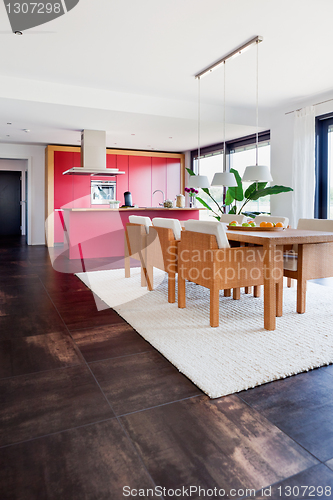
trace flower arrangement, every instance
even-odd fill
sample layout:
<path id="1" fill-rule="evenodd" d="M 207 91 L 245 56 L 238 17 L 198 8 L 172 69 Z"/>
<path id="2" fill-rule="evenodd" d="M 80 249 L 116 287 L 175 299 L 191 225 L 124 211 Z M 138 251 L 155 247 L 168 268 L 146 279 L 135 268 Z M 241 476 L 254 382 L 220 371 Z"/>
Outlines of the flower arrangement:
<path id="1" fill-rule="evenodd" d="M 185 192 L 187 192 L 190 198 L 193 198 L 200 192 L 194 188 L 191 188 L 185 187 Z"/>

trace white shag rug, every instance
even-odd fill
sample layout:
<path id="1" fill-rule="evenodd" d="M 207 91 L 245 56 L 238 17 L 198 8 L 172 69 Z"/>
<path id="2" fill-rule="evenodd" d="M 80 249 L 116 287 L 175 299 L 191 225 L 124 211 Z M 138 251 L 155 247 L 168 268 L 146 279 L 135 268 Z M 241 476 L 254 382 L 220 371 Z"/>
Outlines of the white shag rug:
<path id="1" fill-rule="evenodd" d="M 263 326 L 263 299 L 242 293 L 240 301 L 224 297 L 220 291 L 220 327 L 214 328 L 209 327 L 209 291 L 203 287 L 186 282 L 187 305 L 185 309 L 178 309 L 177 302 L 171 305 L 167 301 L 167 281 L 164 272 L 154 269 L 155 289 L 151 292 L 140 286 L 140 268 L 133 268 L 131 272 L 131 278 L 124 279 L 124 269 L 83 273 L 76 274 L 96 295 L 119 313 L 134 329 L 212 399 L 237 392 L 328 364 L 333 363 L 333 289 L 308 282 L 307 301 L 307 312 L 301 315 L 296 313 L 296 286 L 290 289 L 284 286 L 284 312 L 282 317 L 276 319 L 277 327 L 275 331 L 266 331 Z"/>

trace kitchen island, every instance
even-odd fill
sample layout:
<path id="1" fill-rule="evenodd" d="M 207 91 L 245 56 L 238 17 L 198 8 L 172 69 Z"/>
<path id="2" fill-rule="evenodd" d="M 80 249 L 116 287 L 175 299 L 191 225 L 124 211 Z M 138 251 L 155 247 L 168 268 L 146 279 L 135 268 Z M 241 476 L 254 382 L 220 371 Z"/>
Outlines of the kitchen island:
<path id="1" fill-rule="evenodd" d="M 62 212 L 63 218 L 61 221 L 64 227 L 64 249 L 68 249 L 69 259 L 80 259 L 108 257 L 124 257 L 124 237 L 125 227 L 130 215 L 138 215 L 152 218 L 156 217 L 173 218 L 182 221 L 190 219 L 199 219 L 199 208 L 176 208 L 148 207 L 146 208 L 121 208 L 117 209 L 103 208 L 74 208 L 68 209 L 64 208 Z"/>

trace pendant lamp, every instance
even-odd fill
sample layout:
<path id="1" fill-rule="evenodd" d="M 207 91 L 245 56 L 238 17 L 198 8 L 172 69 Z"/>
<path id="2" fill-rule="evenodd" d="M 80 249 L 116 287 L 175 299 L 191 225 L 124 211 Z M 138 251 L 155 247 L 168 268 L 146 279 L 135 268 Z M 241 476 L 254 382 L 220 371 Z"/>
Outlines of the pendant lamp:
<path id="1" fill-rule="evenodd" d="M 259 81 L 258 65 L 259 59 L 259 41 L 256 41 L 257 48 L 256 67 L 256 161 L 255 165 L 247 166 L 245 170 L 243 175 L 242 180 L 248 182 L 256 182 L 258 186 L 258 181 L 259 182 L 269 182 L 273 181 L 273 180 L 268 167 L 263 165 L 258 165 L 258 145 L 259 141 L 258 136 L 259 132 L 258 129 L 259 125 L 258 120 L 258 99 L 259 91 L 258 93 Z"/>

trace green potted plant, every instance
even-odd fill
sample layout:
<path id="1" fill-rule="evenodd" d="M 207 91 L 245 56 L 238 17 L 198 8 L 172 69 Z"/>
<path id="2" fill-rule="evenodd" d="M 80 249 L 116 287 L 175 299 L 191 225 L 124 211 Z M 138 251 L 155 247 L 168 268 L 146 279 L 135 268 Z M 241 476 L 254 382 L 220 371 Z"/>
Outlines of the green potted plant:
<path id="1" fill-rule="evenodd" d="M 248 202 L 257 200 L 263 197 L 280 193 L 293 191 L 292 188 L 280 185 L 276 185 L 267 187 L 267 182 L 253 182 L 244 192 L 242 181 L 238 171 L 234 169 L 230 169 L 230 172 L 235 175 L 237 186 L 228 188 L 224 202 L 224 204 L 219 204 L 214 198 L 208 188 L 201 189 L 211 198 L 215 205 L 214 206 L 215 210 L 205 201 L 201 198 L 197 196 L 197 200 L 206 208 L 214 213 L 214 217 L 218 220 L 220 220 L 220 215 L 224 213 L 224 209 L 234 203 L 228 213 L 231 214 L 242 214 L 247 216 L 253 218 L 263 212 L 244 211 L 244 208 Z M 196 175 L 191 169 L 187 168 L 188 175 Z M 241 207 L 237 210 L 237 202 L 241 202 Z"/>

